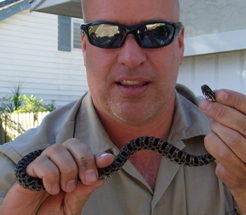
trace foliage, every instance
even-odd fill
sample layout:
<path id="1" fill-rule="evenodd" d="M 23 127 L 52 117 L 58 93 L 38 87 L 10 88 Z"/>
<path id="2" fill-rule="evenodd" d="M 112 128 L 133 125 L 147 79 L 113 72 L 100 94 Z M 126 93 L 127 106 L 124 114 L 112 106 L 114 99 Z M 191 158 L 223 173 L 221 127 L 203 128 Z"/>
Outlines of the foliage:
<path id="1" fill-rule="evenodd" d="M 31 112 L 35 113 L 42 112 L 50 112 L 54 110 L 55 110 L 54 100 L 52 100 L 52 102 L 46 105 L 47 104 L 43 104 L 43 100 L 42 99 L 38 99 L 36 96 L 32 95 L 29 98 L 27 95 L 23 95 L 22 98 L 22 105 L 13 112 L 16 113 L 24 113 Z"/>
<path id="2" fill-rule="evenodd" d="M 0 99 L 0 112 L 11 113 L 18 109 L 22 104 L 22 96 L 20 94 L 21 85 L 19 83 L 18 86 L 12 89 L 12 95 L 8 97 L 4 97 Z"/>
<path id="3" fill-rule="evenodd" d="M 12 90 L 13 96 L 11 98 L 12 101 L 14 106 L 14 110 L 17 110 L 22 104 L 22 98 L 20 92 L 21 85 L 19 83 L 18 86 Z"/>
<path id="4" fill-rule="evenodd" d="M 34 120 L 35 122 L 38 118 L 38 113 L 41 112 L 50 112 L 56 109 L 55 106 L 55 102 L 53 99 L 52 102 L 48 104 L 44 104 L 43 100 L 38 98 L 34 95 L 29 96 L 25 95 L 21 95 L 21 86 L 19 83 L 18 86 L 13 88 L 12 90 L 12 94 L 9 96 L 4 97 L 0 98 L 0 145 L 1 143 L 2 145 L 3 141 L 2 139 L 4 134 L 5 138 L 5 140 L 9 140 L 10 141 L 14 139 L 15 137 L 12 131 L 15 131 L 20 134 L 24 132 L 25 131 L 20 124 L 21 123 L 16 123 L 15 121 L 11 120 L 10 114 L 13 113 L 34 113 Z"/>
<path id="5" fill-rule="evenodd" d="M 55 110 L 55 102 L 53 99 L 52 102 L 48 104 L 44 104 L 42 99 L 38 99 L 35 95 L 28 96 L 24 94 L 25 95 L 21 95 L 20 83 L 19 85 L 12 90 L 12 95 L 7 97 L 0 98 L 0 113 L 26 113 L 31 112 L 35 113 L 42 112 L 50 112 L 54 110 Z"/>

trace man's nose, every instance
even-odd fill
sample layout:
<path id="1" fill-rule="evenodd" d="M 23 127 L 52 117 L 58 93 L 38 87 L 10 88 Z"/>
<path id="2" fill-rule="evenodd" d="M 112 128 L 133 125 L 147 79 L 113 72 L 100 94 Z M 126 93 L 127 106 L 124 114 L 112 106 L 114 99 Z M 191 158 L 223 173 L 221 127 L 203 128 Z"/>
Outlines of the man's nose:
<path id="1" fill-rule="evenodd" d="M 130 68 L 135 68 L 137 67 L 146 61 L 147 58 L 146 57 L 145 53 L 141 47 L 138 44 L 134 36 L 134 35 L 129 34 L 126 39 L 122 47 L 119 48 L 118 62 Z"/>

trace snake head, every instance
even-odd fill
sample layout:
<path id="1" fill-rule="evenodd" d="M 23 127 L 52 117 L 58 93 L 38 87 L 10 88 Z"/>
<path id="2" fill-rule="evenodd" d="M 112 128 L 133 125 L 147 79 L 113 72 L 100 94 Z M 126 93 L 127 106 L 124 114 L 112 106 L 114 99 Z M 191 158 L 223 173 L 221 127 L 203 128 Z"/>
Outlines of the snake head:
<path id="1" fill-rule="evenodd" d="M 216 101 L 215 92 L 212 90 L 211 89 L 208 85 L 205 84 L 201 86 L 201 89 L 203 94 L 206 99 L 212 102 L 215 102 Z"/>

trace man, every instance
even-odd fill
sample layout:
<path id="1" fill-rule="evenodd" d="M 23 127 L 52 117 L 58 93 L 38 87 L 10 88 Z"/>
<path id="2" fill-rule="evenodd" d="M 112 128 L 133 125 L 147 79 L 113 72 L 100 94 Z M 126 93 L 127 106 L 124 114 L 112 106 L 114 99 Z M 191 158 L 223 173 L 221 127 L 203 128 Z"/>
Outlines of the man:
<path id="1" fill-rule="evenodd" d="M 43 214 L 114 214 L 121 215 L 152 214 L 156 215 L 163 214 L 237 214 L 236 207 L 239 206 L 242 214 L 246 213 L 246 155 L 246 128 L 246 96 L 227 90 L 216 91 L 217 102 L 202 101 L 198 110 L 196 97 L 183 86 L 175 88 L 179 66 L 182 62 L 184 47 L 184 30 L 179 23 L 179 9 L 177 0 L 84 0 L 82 4 L 85 23 L 101 22 L 83 26 L 82 46 L 90 93 L 77 102 L 68 105 L 50 114 L 39 128 L 31 130 L 18 138 L 12 143 L 3 145 L 0 159 L 1 169 L 0 182 L 2 202 L 0 215 L 13 214 Z M 193 168 L 180 166 L 162 157 L 155 152 L 146 150 L 136 153 L 115 176 L 105 180 L 97 180 L 97 168 L 107 167 L 121 148 L 129 141 L 135 137 L 148 135 L 167 140 L 174 145 L 191 153 L 202 154 L 206 152 L 203 146 L 205 141 L 206 148 L 218 161 L 205 166 Z M 29 176 L 42 178 L 46 191 L 40 192 L 29 191 L 14 183 L 13 170 L 15 165 L 25 154 L 41 148 L 46 148 L 41 155 L 26 168 Z M 133 26 L 141 24 L 136 31 L 129 33 L 123 41 L 122 31 L 126 30 L 118 25 Z M 157 37 L 160 24 L 167 34 L 166 41 Z M 143 33 L 146 29 L 153 33 L 153 38 Z M 119 29 L 118 35 L 113 33 Z M 82 182 L 76 181 L 78 176 Z M 208 117 L 213 119 L 212 124 Z M 158 29 L 152 32 L 152 28 Z"/>

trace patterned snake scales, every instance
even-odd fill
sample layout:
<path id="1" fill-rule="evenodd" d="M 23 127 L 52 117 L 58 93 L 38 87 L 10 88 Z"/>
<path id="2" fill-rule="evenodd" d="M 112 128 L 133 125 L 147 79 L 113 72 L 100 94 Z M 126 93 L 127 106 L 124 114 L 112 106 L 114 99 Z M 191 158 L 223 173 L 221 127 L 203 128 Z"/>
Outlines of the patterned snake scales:
<path id="1" fill-rule="evenodd" d="M 140 150 L 146 149 L 155 151 L 159 153 L 163 156 L 167 158 L 171 161 L 176 163 L 180 165 L 190 166 L 190 167 L 207 165 L 215 159 L 209 154 L 201 155 L 199 156 L 191 155 L 179 149 L 165 141 L 155 137 L 143 136 L 132 140 L 125 145 L 116 157 L 112 164 L 104 168 L 98 170 L 98 177 L 99 179 L 111 177 L 113 175 L 119 170 L 120 170 L 129 158 L 135 153 Z M 42 179 L 38 178 L 33 178 L 28 175 L 26 171 L 27 166 L 41 154 L 43 150 L 38 150 L 33 152 L 32 152 L 21 159 L 18 163 L 15 169 L 15 174 L 16 180 L 20 185 L 26 189 L 34 191 L 41 191 L 45 190 L 43 184 Z M 203 85 L 201 88 L 204 95 L 207 100 L 214 102 L 215 100 L 215 94 L 207 85 Z"/>

